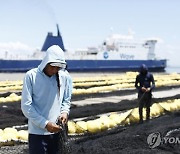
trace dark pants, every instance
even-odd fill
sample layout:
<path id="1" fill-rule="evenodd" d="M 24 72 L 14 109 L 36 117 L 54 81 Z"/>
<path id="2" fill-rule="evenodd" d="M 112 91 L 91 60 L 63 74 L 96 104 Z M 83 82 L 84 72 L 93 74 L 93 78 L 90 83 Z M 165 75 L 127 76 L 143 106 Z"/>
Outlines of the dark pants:
<path id="1" fill-rule="evenodd" d="M 149 91 L 148 93 L 140 93 L 138 94 L 139 106 L 139 118 L 141 123 L 143 120 L 143 107 L 146 107 L 146 120 L 149 120 L 150 116 L 150 108 L 152 101 L 152 95 Z"/>
<path id="2" fill-rule="evenodd" d="M 58 134 L 46 135 L 41 135 L 29 134 L 29 153 L 32 154 L 58 154 L 62 153 L 59 151 L 61 151 L 60 146 L 59 134 L 57 133 Z"/>

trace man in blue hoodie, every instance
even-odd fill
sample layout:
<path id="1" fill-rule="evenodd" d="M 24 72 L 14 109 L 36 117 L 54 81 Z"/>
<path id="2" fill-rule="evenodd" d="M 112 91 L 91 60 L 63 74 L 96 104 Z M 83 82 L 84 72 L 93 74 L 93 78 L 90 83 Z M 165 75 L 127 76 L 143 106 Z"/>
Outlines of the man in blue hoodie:
<path id="1" fill-rule="evenodd" d="M 135 86 L 138 91 L 139 108 L 139 123 L 143 123 L 143 109 L 144 105 L 146 108 L 146 120 L 149 120 L 150 116 L 150 108 L 152 100 L 152 90 L 155 86 L 155 83 L 154 78 L 152 74 L 148 72 L 148 69 L 146 65 L 144 64 L 142 64 L 141 68 L 140 66 L 140 71 L 138 75 L 136 77 Z"/>
<path id="2" fill-rule="evenodd" d="M 29 144 L 29 154 L 55 154 L 60 152 L 58 134 L 61 130 L 60 126 L 56 124 L 57 120 L 62 121 L 63 124 L 66 124 L 68 120 L 68 116 L 70 109 L 70 105 L 72 90 L 72 80 L 68 72 L 64 69 L 66 65 L 64 53 L 59 46 L 55 45 L 49 47 L 44 58 L 38 68 L 34 68 L 27 72 L 24 78 L 22 94 L 21 107 L 23 113 L 28 119 Z"/>

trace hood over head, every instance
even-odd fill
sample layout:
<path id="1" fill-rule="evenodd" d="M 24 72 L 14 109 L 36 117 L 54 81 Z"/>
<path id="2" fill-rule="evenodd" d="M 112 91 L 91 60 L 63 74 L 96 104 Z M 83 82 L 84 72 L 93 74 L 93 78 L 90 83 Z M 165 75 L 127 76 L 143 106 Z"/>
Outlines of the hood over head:
<path id="1" fill-rule="evenodd" d="M 140 73 L 145 75 L 146 73 L 147 75 L 148 70 L 147 66 L 144 64 L 142 64 L 140 68 Z"/>
<path id="2" fill-rule="evenodd" d="M 38 67 L 42 72 L 43 70 L 48 63 L 52 63 L 52 66 L 56 66 L 61 67 L 62 65 L 62 67 L 66 65 L 66 63 L 64 55 L 64 51 L 57 45 L 52 45 L 54 46 L 49 47 L 46 52 L 46 54 L 41 63 Z"/>

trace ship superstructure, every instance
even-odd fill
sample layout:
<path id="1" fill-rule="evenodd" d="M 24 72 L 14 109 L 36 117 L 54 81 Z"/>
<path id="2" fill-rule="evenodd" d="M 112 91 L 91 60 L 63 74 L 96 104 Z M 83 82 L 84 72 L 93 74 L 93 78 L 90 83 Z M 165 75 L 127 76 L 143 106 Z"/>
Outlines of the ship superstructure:
<path id="1" fill-rule="evenodd" d="M 128 70 L 134 71 L 138 70 L 140 65 L 146 64 L 149 69 L 153 71 L 163 71 L 166 66 L 166 59 L 156 59 L 155 50 L 155 46 L 158 40 L 149 39 L 151 40 L 135 40 L 132 35 L 123 36 L 116 34 L 112 34 L 105 39 L 102 44 L 96 47 L 90 47 L 83 49 L 78 49 L 72 52 L 65 49 L 63 40 L 57 24 L 57 36 L 55 36 L 50 32 L 48 33 L 44 43 L 41 51 L 36 51 L 30 56 L 18 58 L 18 57 L 10 59 L 0 59 L 0 71 L 26 71 L 32 68 L 36 67 L 40 64 L 41 60 L 45 54 L 46 50 L 52 45 L 59 45 L 65 53 L 65 57 L 67 62 L 69 72 L 70 71 L 130 71 Z"/>

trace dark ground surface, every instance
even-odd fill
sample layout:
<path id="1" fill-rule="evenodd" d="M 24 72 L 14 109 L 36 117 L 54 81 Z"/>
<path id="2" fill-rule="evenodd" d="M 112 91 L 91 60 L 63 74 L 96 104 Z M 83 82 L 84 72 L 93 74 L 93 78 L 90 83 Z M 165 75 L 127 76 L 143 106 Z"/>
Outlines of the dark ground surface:
<path id="1" fill-rule="evenodd" d="M 150 148 L 147 142 L 147 138 L 150 133 L 160 132 L 163 138 L 170 130 L 180 129 L 180 112 L 176 112 L 174 113 L 169 113 L 165 115 L 151 120 L 142 124 L 136 124 L 128 126 L 120 126 L 116 128 L 106 131 L 99 133 L 93 135 L 87 134 L 83 136 L 70 137 L 70 141 L 72 148 L 72 154 L 131 154 L 129 153 L 138 154 L 155 154 L 161 154 L 180 153 L 180 144 L 164 143 L 155 148 Z M 72 104 L 70 115 L 70 119 L 85 117 L 89 116 L 93 118 L 95 115 L 115 111 L 121 111 L 137 107 L 137 100 L 124 100 L 118 103 L 111 103 L 105 102 L 100 104 L 96 104 L 78 107 Z M 0 103 L 0 128 L 2 129 L 13 126 L 19 125 L 23 125 L 27 123 L 27 119 L 23 115 L 20 108 L 20 102 L 16 102 L 12 103 Z M 28 153 L 27 144 L 21 144 L 16 146 L 8 147 L 8 146 L 0 148 L 0 154 L 12 154 L 22 153 L 26 154 Z M 153 99 L 153 102 L 158 102 L 165 101 L 171 99 L 180 98 L 180 94 L 172 97 L 156 98 Z M 169 135 L 180 138 L 180 131 L 175 131 Z M 110 93 L 107 95 L 122 95 L 127 92 L 123 91 L 119 92 Z M 73 100 L 84 99 L 85 97 L 77 96 L 72 98 Z M 98 97 L 98 93 L 95 95 L 88 95 L 87 97 Z M 130 93 L 134 93 L 135 91 L 127 91 Z M 104 97 L 100 93 L 99 97 Z M 158 90 L 163 90 L 162 88 Z"/>

